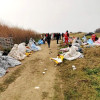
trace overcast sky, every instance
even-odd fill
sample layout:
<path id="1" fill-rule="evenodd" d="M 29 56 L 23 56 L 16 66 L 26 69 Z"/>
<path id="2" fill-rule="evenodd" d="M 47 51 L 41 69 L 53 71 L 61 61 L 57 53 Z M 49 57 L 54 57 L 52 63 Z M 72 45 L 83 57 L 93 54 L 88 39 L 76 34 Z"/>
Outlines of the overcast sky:
<path id="1" fill-rule="evenodd" d="M 93 32 L 95 29 L 100 28 L 100 0 L 0 0 L 0 21 L 8 25 L 17 26 L 22 28 L 35 30 L 38 32 L 66 32 L 64 31 L 69 30 L 69 32 L 75 32 L 79 31 L 88 32 Z"/>

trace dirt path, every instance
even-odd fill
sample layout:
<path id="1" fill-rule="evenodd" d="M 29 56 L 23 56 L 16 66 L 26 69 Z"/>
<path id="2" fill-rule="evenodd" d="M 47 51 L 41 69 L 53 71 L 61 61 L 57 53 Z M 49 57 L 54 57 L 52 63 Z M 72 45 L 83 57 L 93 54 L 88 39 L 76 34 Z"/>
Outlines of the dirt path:
<path id="1" fill-rule="evenodd" d="M 25 67 L 21 72 L 21 74 L 13 83 L 9 84 L 8 88 L 3 92 L 0 95 L 0 100 L 51 100 L 53 99 L 54 91 L 53 87 L 54 85 L 55 80 L 56 68 L 53 61 L 50 61 L 49 57 L 56 57 L 57 53 L 57 48 L 56 41 L 52 41 L 51 44 L 51 49 L 47 48 L 47 44 L 41 46 L 42 50 L 37 52 L 34 52 L 31 56 L 26 58 L 22 63 Z M 43 76 L 42 72 L 44 72 L 45 67 L 47 70 L 46 72 Z M 35 89 L 35 87 L 39 87 L 39 89 Z M 52 52 L 50 55 L 50 51 Z"/>

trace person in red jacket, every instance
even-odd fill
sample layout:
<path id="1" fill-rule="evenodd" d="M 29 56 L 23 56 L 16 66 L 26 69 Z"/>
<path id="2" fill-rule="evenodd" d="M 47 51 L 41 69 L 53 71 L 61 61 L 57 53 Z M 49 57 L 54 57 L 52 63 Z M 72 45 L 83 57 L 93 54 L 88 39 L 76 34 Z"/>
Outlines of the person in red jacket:
<path id="1" fill-rule="evenodd" d="M 46 34 L 46 38 L 48 36 L 47 32 Z"/>
<path id="2" fill-rule="evenodd" d="M 64 36 L 65 38 L 65 43 L 68 43 L 68 40 L 69 34 L 67 30 Z"/>
<path id="3" fill-rule="evenodd" d="M 92 34 L 92 40 L 95 42 L 96 35 L 94 34 Z"/>

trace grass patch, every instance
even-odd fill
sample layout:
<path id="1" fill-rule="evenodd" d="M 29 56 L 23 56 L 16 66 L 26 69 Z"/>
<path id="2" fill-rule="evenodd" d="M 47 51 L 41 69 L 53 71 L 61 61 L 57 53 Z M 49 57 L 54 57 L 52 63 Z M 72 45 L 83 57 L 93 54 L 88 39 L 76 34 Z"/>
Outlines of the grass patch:
<path id="1" fill-rule="evenodd" d="M 63 52 L 59 52 L 59 54 L 63 54 Z"/>
<path id="2" fill-rule="evenodd" d="M 92 75 L 96 74 L 96 76 L 99 72 L 100 74 L 100 68 L 96 68 L 92 69 L 88 68 L 86 68 L 85 67 L 84 72 L 85 70 L 88 75 Z"/>
<path id="3" fill-rule="evenodd" d="M 88 76 L 88 78 L 89 76 L 91 80 L 91 84 L 94 89 L 97 93 L 96 92 L 96 97 L 94 97 L 98 100 L 100 99 L 100 68 L 99 67 L 97 68 L 92 68 L 94 69 L 87 68 L 84 70 Z"/>
<path id="4" fill-rule="evenodd" d="M 42 92 L 42 98 L 43 100 L 48 97 L 48 92 Z"/>
<path id="5" fill-rule="evenodd" d="M 99 86 L 100 82 L 100 47 L 95 47 L 93 48 L 83 48 L 83 50 L 84 58 L 78 59 L 71 61 L 64 60 L 62 64 L 59 65 L 59 67 L 57 67 L 58 72 L 58 76 L 57 74 L 59 80 L 61 80 L 61 83 L 60 81 L 56 81 L 56 85 L 54 89 L 55 89 L 55 98 L 54 100 L 100 100 L 100 84 Z M 75 65 L 76 66 L 76 70 L 73 70 L 72 65 Z M 63 93 L 64 98 L 62 99 L 61 96 Z M 62 85 L 62 88 L 59 87 Z"/>
<path id="6" fill-rule="evenodd" d="M 100 100 L 100 87 L 98 87 L 97 89 L 96 87 L 97 94 L 98 92 L 97 96 L 97 98 L 98 96 Z"/>
<path id="7" fill-rule="evenodd" d="M 65 96 L 64 100 L 70 100 L 78 97 L 79 96 L 80 96 L 76 89 L 71 89 L 68 91 L 64 91 L 64 98 Z"/>

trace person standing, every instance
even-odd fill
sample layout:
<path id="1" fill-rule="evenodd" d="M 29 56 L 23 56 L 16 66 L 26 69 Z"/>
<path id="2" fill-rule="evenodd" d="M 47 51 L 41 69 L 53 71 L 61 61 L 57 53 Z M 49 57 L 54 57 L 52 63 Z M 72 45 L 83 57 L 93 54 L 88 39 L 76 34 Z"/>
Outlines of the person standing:
<path id="1" fill-rule="evenodd" d="M 58 44 L 59 37 L 59 33 L 58 32 L 56 36 L 57 44 Z"/>
<path id="2" fill-rule="evenodd" d="M 50 46 L 51 36 L 49 34 L 49 32 L 47 38 L 48 48 L 50 48 Z"/>
<path id="3" fill-rule="evenodd" d="M 68 45 L 68 40 L 69 34 L 67 30 L 64 36 L 65 38 L 65 43 L 67 43 Z"/>
<path id="4" fill-rule="evenodd" d="M 92 39 L 94 43 L 95 41 L 96 35 L 94 34 L 92 34 Z"/>

